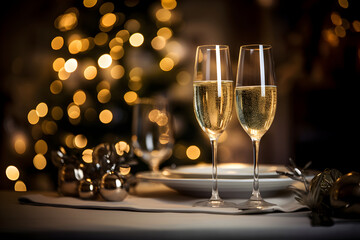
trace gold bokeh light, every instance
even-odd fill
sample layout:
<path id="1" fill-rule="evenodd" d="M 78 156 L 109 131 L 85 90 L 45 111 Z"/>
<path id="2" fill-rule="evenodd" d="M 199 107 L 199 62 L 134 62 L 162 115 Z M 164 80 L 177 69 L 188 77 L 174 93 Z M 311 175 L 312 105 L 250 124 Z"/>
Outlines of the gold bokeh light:
<path id="1" fill-rule="evenodd" d="M 200 149 L 196 146 L 194 145 L 192 145 L 187 148 L 186 153 L 187 157 L 192 160 L 195 160 L 199 158 L 201 153 Z"/>
<path id="2" fill-rule="evenodd" d="M 73 98 L 73 102 L 77 105 L 81 105 L 85 103 L 86 99 L 86 95 L 84 91 L 82 90 L 78 90 L 74 93 Z"/>
<path id="3" fill-rule="evenodd" d="M 84 75 L 85 79 L 90 80 L 94 79 L 97 75 L 97 68 L 94 66 L 90 66 L 86 67 L 84 71 Z"/>
<path id="4" fill-rule="evenodd" d="M 62 48 L 64 43 L 64 41 L 63 37 L 59 36 L 55 37 L 51 42 L 51 46 L 53 50 L 58 50 Z"/>
<path id="5" fill-rule="evenodd" d="M 11 165 L 7 167 L 5 171 L 7 178 L 12 181 L 16 181 L 19 177 L 20 176 L 20 172 L 19 172 L 18 168 L 12 165 Z"/>
<path id="6" fill-rule="evenodd" d="M 99 91 L 97 95 L 97 98 L 100 103 L 106 103 L 110 101 L 111 97 L 111 92 L 107 89 L 103 89 Z"/>
<path id="7" fill-rule="evenodd" d="M 144 41 L 144 36 L 140 33 L 135 33 L 131 35 L 129 39 L 130 44 L 134 47 L 138 47 L 142 45 Z"/>
<path id="8" fill-rule="evenodd" d="M 101 111 L 99 115 L 99 120 L 104 124 L 109 124 L 113 119 L 113 115 L 111 111 L 107 109 L 106 109 L 102 111 Z"/>
<path id="9" fill-rule="evenodd" d="M 100 56 L 98 60 L 98 64 L 100 68 L 106 68 L 110 67 L 112 63 L 112 59 L 110 55 L 108 54 L 104 54 Z"/>
<path id="10" fill-rule="evenodd" d="M 33 164 L 35 168 L 39 170 L 43 170 L 46 166 L 47 165 L 47 161 L 44 155 L 39 153 L 40 154 L 35 155 L 35 157 L 33 159 Z"/>

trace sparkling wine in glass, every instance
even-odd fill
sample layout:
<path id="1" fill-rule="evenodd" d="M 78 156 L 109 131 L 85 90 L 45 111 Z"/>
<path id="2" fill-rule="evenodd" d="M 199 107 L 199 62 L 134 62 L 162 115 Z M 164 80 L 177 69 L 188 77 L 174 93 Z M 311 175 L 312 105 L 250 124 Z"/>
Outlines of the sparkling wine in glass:
<path id="1" fill-rule="evenodd" d="M 277 88 L 275 84 L 275 77 L 273 60 L 272 55 L 272 47 L 269 45 L 249 45 L 241 46 L 240 50 L 236 85 L 235 92 L 235 100 L 238 120 L 245 131 L 251 138 L 253 147 L 253 160 L 254 166 L 253 189 L 250 199 L 245 202 L 237 206 L 242 209 L 257 209 L 261 210 L 270 207 L 274 205 L 263 200 L 260 194 L 259 181 L 259 170 L 258 161 L 260 140 L 270 127 L 273 121 L 275 115 L 277 100 Z"/>
<path id="2" fill-rule="evenodd" d="M 197 47 L 195 62 L 193 87 L 194 91 L 193 103 L 195 115 L 198 122 L 203 131 L 209 136 L 212 150 L 212 194 L 209 200 L 200 201 L 194 204 L 194 206 L 223 207 L 235 207 L 234 203 L 228 202 L 221 199 L 218 192 L 217 173 L 217 140 L 223 132 L 231 118 L 233 105 L 234 86 L 230 60 L 229 47 L 225 45 L 206 45 Z"/>
<path id="3" fill-rule="evenodd" d="M 144 161 L 149 167 L 151 169 L 152 175 L 156 176 L 161 175 L 159 168 L 160 164 L 171 156 L 174 142 L 173 135 L 172 125 L 167 103 L 165 100 L 143 98 L 138 100 L 133 109 L 132 132 L 132 142 L 134 153 Z"/>

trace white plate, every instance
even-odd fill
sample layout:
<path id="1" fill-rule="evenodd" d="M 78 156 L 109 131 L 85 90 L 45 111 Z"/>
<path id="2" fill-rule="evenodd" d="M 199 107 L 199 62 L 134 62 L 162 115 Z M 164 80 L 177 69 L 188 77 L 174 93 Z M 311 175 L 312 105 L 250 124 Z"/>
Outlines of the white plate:
<path id="1" fill-rule="evenodd" d="M 174 169 L 169 168 L 165 168 L 162 172 L 164 176 L 171 178 L 211 178 L 211 174 L 212 170 L 211 164 L 200 164 L 202 165 L 181 166 Z M 218 164 L 218 178 L 228 178 L 232 179 L 245 178 L 253 178 L 253 164 L 231 163 L 225 164 Z M 263 164 L 259 166 L 260 177 L 264 177 L 268 178 L 279 177 L 275 170 L 283 171 L 287 171 L 285 167 L 281 165 L 263 165 Z"/>
<path id="2" fill-rule="evenodd" d="M 136 174 L 139 180 L 161 183 L 183 194 L 188 195 L 199 197 L 203 197 L 208 198 L 211 194 L 212 180 L 209 178 L 170 178 L 163 175 L 154 175 L 149 172 L 144 172 Z M 253 179 L 218 179 L 218 183 L 219 193 L 222 198 L 236 198 L 243 197 L 247 198 L 251 195 Z M 262 178 L 259 180 L 261 195 L 267 197 L 276 195 L 287 190 L 287 187 L 296 181 L 286 177 L 280 177 L 276 178 Z"/>

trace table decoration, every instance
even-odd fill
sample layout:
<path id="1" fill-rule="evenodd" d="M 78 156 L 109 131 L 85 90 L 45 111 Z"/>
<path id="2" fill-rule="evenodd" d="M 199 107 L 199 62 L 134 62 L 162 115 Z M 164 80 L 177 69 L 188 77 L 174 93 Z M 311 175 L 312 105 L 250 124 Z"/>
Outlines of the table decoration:
<path id="1" fill-rule="evenodd" d="M 278 171 L 279 174 L 284 175 L 303 183 L 305 190 L 293 187 L 291 189 L 296 195 L 295 199 L 300 203 L 306 206 L 311 210 L 310 217 L 312 226 L 331 226 L 334 224 L 333 217 L 348 218 L 360 218 L 360 174 L 357 172 L 351 172 L 344 175 L 337 169 L 330 169 L 326 168 L 324 171 L 319 173 L 309 182 L 306 178 L 306 169 L 310 166 L 311 162 L 307 163 L 303 169 L 296 166 L 295 162 L 291 159 L 289 159 L 291 164 L 288 168 L 289 172 Z"/>
<path id="2" fill-rule="evenodd" d="M 99 196 L 108 201 L 121 201 L 126 197 L 130 187 L 136 183 L 135 178 L 130 172 L 131 167 L 137 163 L 129 153 L 129 146 L 122 141 L 114 143 L 101 143 L 88 152 L 85 151 L 81 152 L 75 149 L 67 150 L 62 146 L 58 150 L 52 151 L 52 162 L 59 169 L 58 174 L 58 193 L 63 196 L 79 197 L 82 199 L 95 199 Z"/>

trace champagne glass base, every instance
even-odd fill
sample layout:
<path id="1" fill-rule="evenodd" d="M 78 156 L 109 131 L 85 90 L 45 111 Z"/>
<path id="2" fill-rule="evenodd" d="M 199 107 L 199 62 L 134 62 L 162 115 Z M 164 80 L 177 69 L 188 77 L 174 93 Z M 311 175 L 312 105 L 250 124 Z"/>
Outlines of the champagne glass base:
<path id="1" fill-rule="evenodd" d="M 246 201 L 237 205 L 238 208 L 244 210 L 250 210 L 254 209 L 263 210 L 268 209 L 274 206 L 276 206 L 276 204 L 270 203 L 262 199 L 258 200 L 252 200 L 250 199 Z"/>
<path id="2" fill-rule="evenodd" d="M 206 200 L 195 202 L 193 205 L 193 207 L 205 207 L 222 208 L 237 208 L 237 204 L 231 202 L 225 201 L 221 199 L 217 200 L 213 200 L 209 199 L 211 200 Z"/>

